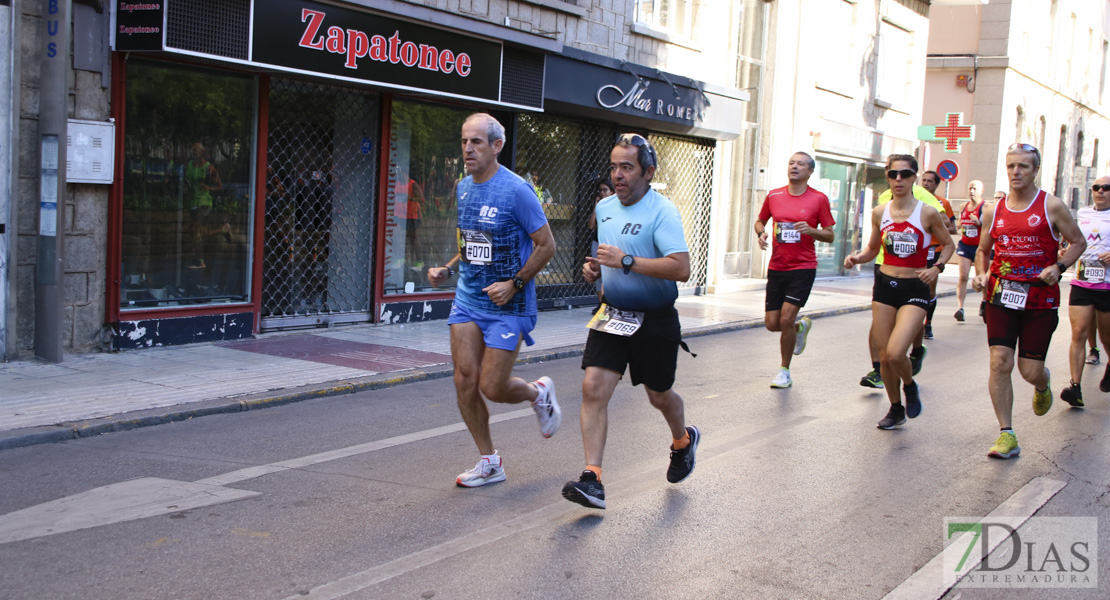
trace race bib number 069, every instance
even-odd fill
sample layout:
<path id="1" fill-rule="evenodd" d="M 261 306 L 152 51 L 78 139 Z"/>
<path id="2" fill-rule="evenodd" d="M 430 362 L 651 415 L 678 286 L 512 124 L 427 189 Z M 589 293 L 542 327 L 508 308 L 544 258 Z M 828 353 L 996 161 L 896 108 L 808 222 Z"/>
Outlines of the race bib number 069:
<path id="1" fill-rule="evenodd" d="M 644 312 L 626 311 L 614 308 L 606 304 L 603 304 L 587 324 L 587 327 L 599 331 L 626 337 L 634 334 L 642 325 L 644 317 Z"/>

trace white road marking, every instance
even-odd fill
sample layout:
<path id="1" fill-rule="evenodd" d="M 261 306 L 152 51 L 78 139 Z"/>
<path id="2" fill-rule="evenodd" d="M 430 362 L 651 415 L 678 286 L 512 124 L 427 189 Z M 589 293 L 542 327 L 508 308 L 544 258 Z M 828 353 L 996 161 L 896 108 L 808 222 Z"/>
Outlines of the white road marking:
<path id="1" fill-rule="evenodd" d="M 192 483 L 158 478 L 142 478 L 104 486 L 16 511 L 0 516 L 0 544 L 139 519 L 261 496 L 261 493 L 222 487 L 265 475 L 309 466 L 466 430 L 464 423 L 450 425 L 270 464 L 251 467 L 203 479 Z M 535 414 L 531 407 L 490 416 L 491 425 Z"/>
<path id="2" fill-rule="evenodd" d="M 121 482 L 41 504 L 0 516 L 0 544 L 91 528 L 99 526 L 230 502 L 260 496 L 258 492 L 233 489 L 200 483 L 185 482 L 148 477 Z"/>
<path id="3" fill-rule="evenodd" d="M 367 588 L 382 582 L 545 523 L 561 519 L 569 514 L 589 510 L 564 500 L 541 507 L 518 517 L 411 554 L 399 557 L 391 561 L 319 586 L 310 590 L 308 594 L 291 596 L 287 600 L 306 598 L 335 599 Z M 699 445 L 699 462 L 704 462 L 751 444 L 815 420 L 815 417 L 801 416 L 736 439 L 719 443 L 704 449 Z M 622 497 L 628 497 L 645 490 L 659 487 L 659 468 L 654 467 L 606 485 L 609 490 L 618 492 Z"/>
<path id="4" fill-rule="evenodd" d="M 944 568 L 946 554 L 953 554 L 958 558 L 968 547 L 972 533 L 965 533 L 952 540 L 943 551 L 885 596 L 883 600 L 918 600 L 939 598 L 955 585 L 959 578 L 978 566 L 982 559 L 981 553 L 971 553 L 958 577 L 947 577 Z M 983 521 L 1007 524 L 1016 530 L 1056 494 L 1065 487 L 1067 483 L 1041 476 L 1033 479 L 994 509 Z M 991 543 L 991 551 L 1008 538 L 1000 536 Z"/>

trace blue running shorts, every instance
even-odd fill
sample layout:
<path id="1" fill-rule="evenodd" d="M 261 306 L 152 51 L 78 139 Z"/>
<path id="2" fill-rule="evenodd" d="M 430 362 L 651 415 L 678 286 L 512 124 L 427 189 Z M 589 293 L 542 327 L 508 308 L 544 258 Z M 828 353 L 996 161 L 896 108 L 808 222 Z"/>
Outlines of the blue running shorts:
<path id="1" fill-rule="evenodd" d="M 529 334 L 535 327 L 537 316 L 527 316 L 495 315 L 470 309 L 453 301 L 448 320 L 448 325 L 470 322 L 474 322 L 483 333 L 484 342 L 487 347 L 511 351 L 515 351 L 521 338 L 529 346 L 534 345 L 534 341 Z"/>

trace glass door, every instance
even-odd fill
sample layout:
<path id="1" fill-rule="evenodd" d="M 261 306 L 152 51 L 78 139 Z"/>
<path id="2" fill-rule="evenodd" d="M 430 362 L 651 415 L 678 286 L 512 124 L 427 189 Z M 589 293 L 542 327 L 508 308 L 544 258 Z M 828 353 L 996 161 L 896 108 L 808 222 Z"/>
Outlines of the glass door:
<path id="1" fill-rule="evenodd" d="M 853 200 L 856 181 L 856 166 L 849 163 L 817 159 L 816 181 L 812 177 L 810 181 L 811 186 L 825 193 L 829 199 L 831 211 L 836 223 L 834 227 L 835 240 L 832 244 L 816 243 L 816 251 L 818 261 L 817 275 L 839 275 L 843 273 L 843 261 L 854 240 L 855 224 L 850 218 L 856 210 L 856 204 Z"/>

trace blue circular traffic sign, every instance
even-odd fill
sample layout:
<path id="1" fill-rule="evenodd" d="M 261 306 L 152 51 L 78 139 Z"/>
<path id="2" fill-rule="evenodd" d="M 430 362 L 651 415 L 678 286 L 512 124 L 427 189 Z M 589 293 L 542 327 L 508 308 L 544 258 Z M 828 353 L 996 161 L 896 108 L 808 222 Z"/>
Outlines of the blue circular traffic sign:
<path id="1" fill-rule="evenodd" d="M 942 160 L 937 166 L 936 171 L 940 178 L 945 181 L 952 181 L 959 175 L 959 168 L 955 161 L 951 160 Z"/>

